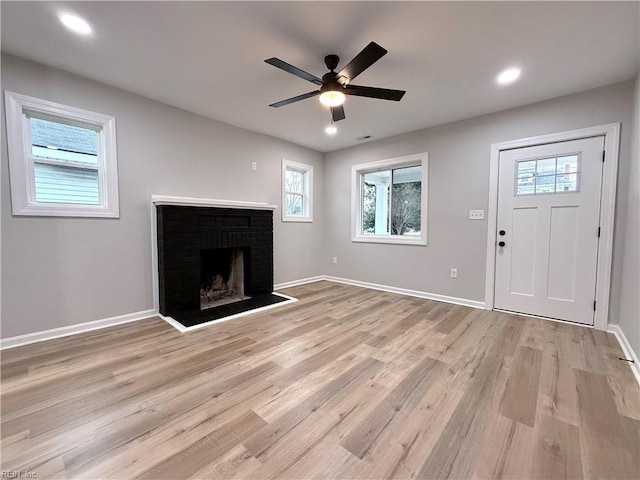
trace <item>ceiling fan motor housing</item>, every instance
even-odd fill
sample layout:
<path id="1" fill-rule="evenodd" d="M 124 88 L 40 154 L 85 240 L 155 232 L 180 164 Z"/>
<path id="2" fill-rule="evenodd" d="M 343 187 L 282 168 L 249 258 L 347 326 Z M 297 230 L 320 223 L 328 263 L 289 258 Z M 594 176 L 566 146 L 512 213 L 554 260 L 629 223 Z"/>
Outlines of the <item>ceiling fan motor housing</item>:
<path id="1" fill-rule="evenodd" d="M 327 67 L 327 68 L 333 72 L 336 69 L 339 62 L 339 58 L 336 54 L 331 54 L 326 56 L 324 60 Z"/>
<path id="2" fill-rule="evenodd" d="M 335 79 L 335 75 L 334 75 L 333 79 L 326 81 L 323 76 L 323 80 L 324 84 L 321 86 L 320 91 L 322 93 L 332 91 L 340 91 L 344 93 L 344 86 L 341 84 L 336 80 Z"/>

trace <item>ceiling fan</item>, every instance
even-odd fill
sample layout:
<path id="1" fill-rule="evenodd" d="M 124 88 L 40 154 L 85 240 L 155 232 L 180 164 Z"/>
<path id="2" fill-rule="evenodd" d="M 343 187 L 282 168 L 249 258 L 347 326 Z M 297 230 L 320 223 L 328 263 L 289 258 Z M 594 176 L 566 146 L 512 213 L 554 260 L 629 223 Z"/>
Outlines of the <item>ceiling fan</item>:
<path id="1" fill-rule="evenodd" d="M 320 101 L 331 108 L 332 120 L 336 122 L 345 118 L 343 103 L 346 95 L 351 95 L 388 100 L 400 101 L 406 92 L 402 90 L 397 90 L 355 85 L 350 84 L 351 81 L 385 55 L 388 51 L 374 42 L 371 42 L 339 72 L 335 72 L 339 62 L 339 56 L 332 54 L 326 56 L 324 60 L 329 72 L 323 75 L 321 79 L 305 71 L 287 63 L 275 57 L 269 58 L 265 62 L 308 81 L 320 86 L 320 89 L 271 104 L 271 107 L 281 107 L 302 100 L 320 95 Z"/>

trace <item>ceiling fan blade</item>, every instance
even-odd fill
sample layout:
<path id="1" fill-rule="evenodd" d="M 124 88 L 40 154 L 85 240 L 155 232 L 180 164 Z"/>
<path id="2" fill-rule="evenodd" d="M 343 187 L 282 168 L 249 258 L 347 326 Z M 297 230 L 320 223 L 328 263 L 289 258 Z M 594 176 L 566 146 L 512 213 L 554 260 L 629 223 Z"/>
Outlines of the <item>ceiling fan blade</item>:
<path id="1" fill-rule="evenodd" d="M 320 90 L 316 91 L 310 92 L 286 99 L 269 105 L 271 107 L 279 107 L 283 106 L 302 100 L 316 96 L 320 94 Z"/>
<path id="2" fill-rule="evenodd" d="M 336 122 L 342 120 L 346 118 L 343 105 L 338 105 L 340 106 L 331 107 L 331 111 L 333 122 Z"/>
<path id="3" fill-rule="evenodd" d="M 406 92 L 406 91 L 372 87 L 352 85 L 346 85 L 344 89 L 344 93 L 350 95 L 381 99 L 397 101 L 400 101 Z"/>
<path id="4" fill-rule="evenodd" d="M 266 59 L 265 62 L 276 67 L 281 69 L 287 72 L 318 85 L 322 85 L 323 83 L 321 79 L 305 71 L 287 63 L 275 57 L 271 57 L 273 58 Z"/>
<path id="5" fill-rule="evenodd" d="M 338 77 L 346 77 L 345 83 L 352 80 L 369 67 L 381 58 L 387 53 L 387 50 L 374 42 L 371 42 L 338 73 Z"/>

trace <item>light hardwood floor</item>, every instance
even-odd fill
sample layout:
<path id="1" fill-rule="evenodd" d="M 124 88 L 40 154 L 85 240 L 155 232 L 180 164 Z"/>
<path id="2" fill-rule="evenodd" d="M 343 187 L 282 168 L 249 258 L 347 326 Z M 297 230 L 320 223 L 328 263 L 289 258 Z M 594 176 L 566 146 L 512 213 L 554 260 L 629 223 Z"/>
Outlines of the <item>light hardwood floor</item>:
<path id="1" fill-rule="evenodd" d="M 184 478 L 237 479 L 510 478 L 640 478 L 640 391 L 612 335 L 592 329 L 469 308 L 327 282 L 321 282 L 283 290 L 301 302 L 181 335 L 158 318 L 3 351 L 2 356 L 2 469 L 36 472 L 39 478 Z"/>

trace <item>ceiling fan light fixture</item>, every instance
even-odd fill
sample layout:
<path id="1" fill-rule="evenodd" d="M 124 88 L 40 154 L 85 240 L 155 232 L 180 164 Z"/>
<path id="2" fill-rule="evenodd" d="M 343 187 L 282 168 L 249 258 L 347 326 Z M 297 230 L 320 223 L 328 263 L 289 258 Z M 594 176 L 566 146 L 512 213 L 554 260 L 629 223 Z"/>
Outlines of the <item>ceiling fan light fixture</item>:
<path id="1" fill-rule="evenodd" d="M 322 93 L 319 98 L 320 102 L 324 105 L 331 107 L 339 106 L 343 104 L 346 98 L 345 94 L 339 91 L 333 90 L 329 90 Z"/>

